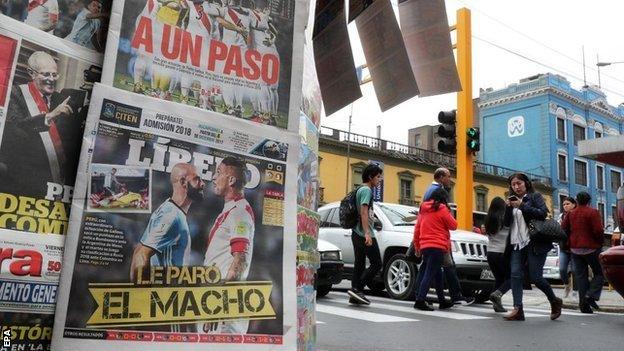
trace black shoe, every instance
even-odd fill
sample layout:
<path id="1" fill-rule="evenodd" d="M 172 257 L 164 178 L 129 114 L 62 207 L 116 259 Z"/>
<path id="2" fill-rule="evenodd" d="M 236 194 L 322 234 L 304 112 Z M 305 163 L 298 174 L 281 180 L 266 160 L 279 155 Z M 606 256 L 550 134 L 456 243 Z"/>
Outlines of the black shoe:
<path id="1" fill-rule="evenodd" d="M 449 309 L 455 305 L 452 301 L 443 300 L 443 301 L 439 303 L 439 310 L 442 310 Z"/>
<path id="2" fill-rule="evenodd" d="M 593 314 L 593 311 L 589 304 L 590 303 L 581 303 L 579 306 L 580 312 L 583 313 L 589 314 Z"/>
<path id="3" fill-rule="evenodd" d="M 595 299 L 589 297 L 585 299 L 587 303 L 592 309 L 596 310 L 600 310 L 600 306 L 597 304 Z"/>
<path id="4" fill-rule="evenodd" d="M 501 299 L 501 293 L 498 291 L 496 291 L 491 294 L 490 293 L 489 299 L 492 303 L 494 311 L 498 313 L 499 312 L 507 312 L 507 310 L 503 307 Z"/>
<path id="5" fill-rule="evenodd" d="M 416 309 L 426 311 L 434 311 L 434 309 L 428 304 L 423 300 L 416 300 L 414 305 L 414 309 Z"/>
<path id="6" fill-rule="evenodd" d="M 370 301 L 367 299 L 361 291 L 355 289 L 351 289 L 347 291 L 347 292 L 350 297 L 358 301 L 362 304 L 370 305 Z"/>
<path id="7" fill-rule="evenodd" d="M 352 297 L 351 298 L 350 296 L 349 301 L 350 304 L 359 305 L 363 304 L 363 303 L 356 299 Z"/>

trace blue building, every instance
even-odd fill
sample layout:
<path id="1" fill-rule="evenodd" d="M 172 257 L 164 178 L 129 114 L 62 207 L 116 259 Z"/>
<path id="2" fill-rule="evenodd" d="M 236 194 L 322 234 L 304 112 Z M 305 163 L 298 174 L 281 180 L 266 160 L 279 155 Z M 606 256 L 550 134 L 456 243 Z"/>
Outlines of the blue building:
<path id="1" fill-rule="evenodd" d="M 615 108 L 607 103 L 605 94 L 596 87 L 584 87 L 580 91 L 572 88 L 566 78 L 553 74 L 541 74 L 524 79 L 501 90 L 488 89 L 480 92 L 479 106 L 480 110 L 479 123 L 481 127 L 481 151 L 478 156 L 482 162 L 550 177 L 553 190 L 553 212 L 557 216 L 560 212 L 562 199 L 568 196 L 574 196 L 581 191 L 588 191 L 592 197 L 592 205 L 602 213 L 606 233 L 614 230 L 616 211 L 616 193 L 623 180 L 623 169 L 578 156 L 578 141 L 587 139 L 621 135 L 624 131 L 624 103 Z"/>

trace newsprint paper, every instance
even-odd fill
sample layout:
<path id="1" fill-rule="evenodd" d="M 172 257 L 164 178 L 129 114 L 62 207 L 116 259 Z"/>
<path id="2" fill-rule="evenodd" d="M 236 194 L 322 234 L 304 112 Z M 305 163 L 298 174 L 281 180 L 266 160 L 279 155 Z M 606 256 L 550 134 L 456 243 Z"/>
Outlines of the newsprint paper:
<path id="1" fill-rule="evenodd" d="M 80 161 L 65 256 L 52 347 L 58 350 L 135 350 L 148 343 L 149 350 L 205 350 L 215 343 L 223 350 L 292 350 L 296 348 L 296 306 L 295 283 L 297 158 L 299 146 L 298 136 L 278 129 L 134 94 L 97 84 L 93 96 Z"/>
<path id="2" fill-rule="evenodd" d="M 193 1 L 188 0 L 118 0 L 113 3 L 103 83 L 125 90 L 180 103 L 294 131 L 298 120 L 297 111 L 290 105 L 298 107 L 301 79 L 303 30 L 306 18 L 308 2 L 292 0 L 231 0 L 224 2 L 220 0 Z"/>
<path id="3" fill-rule="evenodd" d="M 69 210 L 86 116 L 94 82 L 100 81 L 102 56 L 81 47 L 69 46 L 60 39 L 7 17 L 2 17 L 0 24 L 0 227 L 33 233 L 32 239 L 37 240 L 38 234 L 67 234 Z"/>

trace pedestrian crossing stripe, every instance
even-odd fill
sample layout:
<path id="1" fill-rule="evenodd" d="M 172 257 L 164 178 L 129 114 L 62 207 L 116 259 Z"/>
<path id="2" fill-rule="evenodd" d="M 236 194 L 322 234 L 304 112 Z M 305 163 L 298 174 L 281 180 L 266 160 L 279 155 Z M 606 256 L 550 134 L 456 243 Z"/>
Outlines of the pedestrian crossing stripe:
<path id="1" fill-rule="evenodd" d="M 335 315 L 348 318 L 363 320 L 371 322 L 381 323 L 396 322 L 417 322 L 420 320 L 394 316 L 364 311 L 352 308 L 344 308 L 332 306 L 317 304 L 316 311 L 322 313 Z"/>
<path id="2" fill-rule="evenodd" d="M 457 313 L 453 312 L 436 310 L 437 311 L 424 311 L 413 309 L 407 309 L 404 307 L 390 304 L 380 303 L 376 303 L 373 305 L 369 307 L 371 307 L 404 313 L 412 314 L 416 314 L 437 317 L 458 320 L 490 319 L 491 317 L 469 314 Z M 332 300 L 331 303 L 345 304 L 349 304 L 349 302 L 341 299 L 342 300 Z M 366 307 L 368 306 L 357 306 L 360 307 Z"/>

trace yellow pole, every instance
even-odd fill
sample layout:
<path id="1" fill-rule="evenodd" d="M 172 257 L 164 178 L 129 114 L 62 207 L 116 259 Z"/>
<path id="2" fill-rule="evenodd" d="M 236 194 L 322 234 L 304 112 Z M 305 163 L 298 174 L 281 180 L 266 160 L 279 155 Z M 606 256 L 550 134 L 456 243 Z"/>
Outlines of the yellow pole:
<path id="1" fill-rule="evenodd" d="M 457 95 L 457 137 L 457 175 L 456 192 L 457 214 L 458 227 L 461 229 L 472 231 L 473 227 L 473 157 L 472 152 L 468 151 L 466 129 L 473 126 L 472 83 L 472 65 L 471 42 L 471 14 L 469 9 L 462 8 L 457 11 L 457 22 L 456 26 L 457 42 L 457 63 L 462 89 Z"/>

